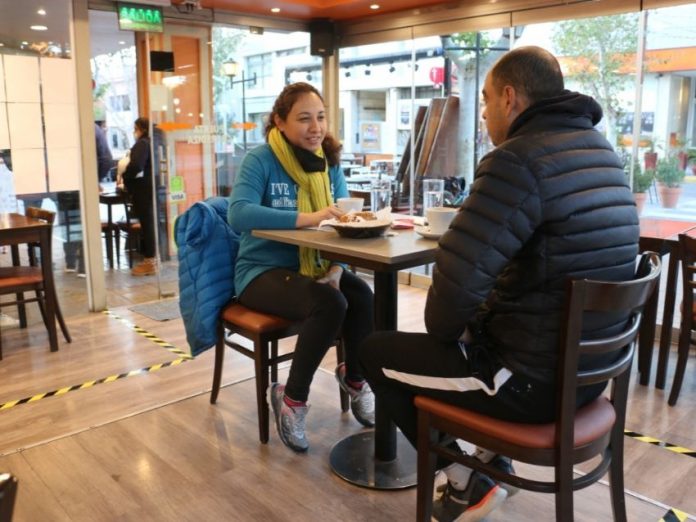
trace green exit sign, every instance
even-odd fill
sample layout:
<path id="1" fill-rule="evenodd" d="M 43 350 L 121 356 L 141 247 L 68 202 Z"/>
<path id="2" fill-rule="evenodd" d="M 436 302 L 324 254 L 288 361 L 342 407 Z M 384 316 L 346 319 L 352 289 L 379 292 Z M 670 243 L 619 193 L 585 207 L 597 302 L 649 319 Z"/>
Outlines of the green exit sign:
<path id="1" fill-rule="evenodd" d="M 163 21 L 162 8 L 119 2 L 118 5 L 118 12 L 119 28 L 123 30 L 157 32 L 163 32 Z"/>

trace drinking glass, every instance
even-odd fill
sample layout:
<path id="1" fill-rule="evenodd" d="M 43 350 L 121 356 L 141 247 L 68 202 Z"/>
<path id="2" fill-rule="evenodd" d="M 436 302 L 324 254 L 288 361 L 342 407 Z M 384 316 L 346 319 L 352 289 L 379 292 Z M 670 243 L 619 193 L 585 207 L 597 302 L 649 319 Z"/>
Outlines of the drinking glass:
<path id="1" fill-rule="evenodd" d="M 423 179 L 422 183 L 423 195 L 423 216 L 427 216 L 427 209 L 435 207 L 442 207 L 444 200 L 444 180 L 440 179 Z"/>
<path id="2" fill-rule="evenodd" d="M 371 211 L 376 212 L 390 206 L 391 204 L 391 184 L 389 180 L 380 180 L 372 181 L 371 190 Z"/>

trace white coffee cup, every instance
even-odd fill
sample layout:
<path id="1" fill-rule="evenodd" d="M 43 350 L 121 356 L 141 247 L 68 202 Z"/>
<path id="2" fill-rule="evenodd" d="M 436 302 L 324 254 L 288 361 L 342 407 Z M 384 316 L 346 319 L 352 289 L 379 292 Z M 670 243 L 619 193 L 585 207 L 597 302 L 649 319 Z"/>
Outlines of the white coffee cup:
<path id="1" fill-rule="evenodd" d="M 338 198 L 336 202 L 338 208 L 345 213 L 351 212 L 351 211 L 355 212 L 362 211 L 364 203 L 364 198 L 350 197 L 346 197 L 344 198 Z"/>
<path id="2" fill-rule="evenodd" d="M 458 208 L 442 207 L 432 207 L 427 210 L 426 215 L 430 232 L 434 234 L 442 234 L 448 229 L 450 224 L 458 211 Z"/>

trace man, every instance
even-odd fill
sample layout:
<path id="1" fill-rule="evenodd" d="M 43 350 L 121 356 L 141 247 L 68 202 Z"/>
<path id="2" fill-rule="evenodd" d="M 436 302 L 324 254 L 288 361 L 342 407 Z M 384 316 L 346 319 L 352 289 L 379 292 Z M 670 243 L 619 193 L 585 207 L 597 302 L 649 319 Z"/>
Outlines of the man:
<path id="1" fill-rule="evenodd" d="M 105 125 L 105 121 L 95 121 L 95 136 L 97 160 L 97 169 L 99 182 L 105 181 L 108 177 L 111 169 L 114 165 L 112 154 L 108 145 Z"/>
<path id="2" fill-rule="evenodd" d="M 381 403 L 412 443 L 416 445 L 416 411 L 412 399 L 418 393 L 510 421 L 549 423 L 554 417 L 555 402 L 554 383 L 557 362 L 558 334 L 567 278 L 621 280 L 632 279 L 638 248 L 639 226 L 633 199 L 625 180 L 621 162 L 606 139 L 593 128 L 602 118 L 601 108 L 592 98 L 565 90 L 560 66 L 554 56 L 539 47 L 522 47 L 505 54 L 488 73 L 483 90 L 485 106 L 483 117 L 495 149 L 480 160 L 470 194 L 446 233 L 441 238 L 425 309 L 426 333 L 377 332 L 362 344 L 360 356 L 368 381 Z M 444 461 L 437 463 L 449 479 L 443 495 L 434 503 L 434 516 L 439 520 L 477 521 L 501 504 L 512 488 L 462 466 Z M 512 471 L 510 460 L 479 448 L 476 457 Z M 588 403 L 603 391 L 595 387 L 578 390 L 580 404 Z M 592 330 L 610 326 L 594 324 Z"/>

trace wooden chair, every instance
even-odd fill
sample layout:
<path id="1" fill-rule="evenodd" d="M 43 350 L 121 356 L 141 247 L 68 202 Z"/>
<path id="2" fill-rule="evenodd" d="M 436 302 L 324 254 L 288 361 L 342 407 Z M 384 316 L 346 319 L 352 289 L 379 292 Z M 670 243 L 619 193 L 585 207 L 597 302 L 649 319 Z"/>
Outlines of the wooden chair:
<path id="1" fill-rule="evenodd" d="M 37 258 L 34 249 L 40 246 L 37 244 L 29 244 L 30 252 L 29 256 L 30 266 L 18 266 L 0 267 L 0 295 L 15 294 L 16 298 L 14 301 L 8 301 L 0 302 L 0 307 L 17 305 L 21 328 L 26 326 L 26 317 L 25 304 L 31 302 L 37 302 L 45 325 L 48 327 L 48 319 L 45 309 L 45 302 L 46 292 L 53 292 L 55 299 L 55 314 L 66 341 L 71 343 L 71 338 L 63 317 L 53 285 L 49 288 L 44 280 L 42 271 L 38 264 Z M 43 220 L 51 225 L 55 219 L 55 213 L 51 211 L 28 206 L 25 216 Z M 24 292 L 33 291 L 36 295 L 32 298 L 24 298 Z M 0 361 L 2 358 L 2 340 L 0 336 Z"/>
<path id="2" fill-rule="evenodd" d="M 682 384 L 689 355 L 690 347 L 696 343 L 692 338 L 696 317 L 696 309 L 694 297 L 696 290 L 696 239 L 686 234 L 679 234 L 679 247 L 682 271 L 682 281 L 683 297 L 680 330 L 678 345 L 678 354 L 676 367 L 668 402 L 670 406 L 676 405 Z"/>
<path id="3" fill-rule="evenodd" d="M 266 399 L 266 391 L 269 385 L 269 368 L 271 373 L 271 382 L 277 382 L 278 378 L 277 367 L 279 363 L 292 359 L 294 352 L 278 355 L 278 340 L 298 334 L 302 322 L 294 322 L 272 315 L 252 310 L 234 301 L 223 309 L 218 326 L 212 389 L 210 403 L 215 405 L 220 389 L 225 347 L 229 347 L 242 354 L 254 359 L 255 365 L 257 408 L 260 441 L 265 444 L 269 439 L 269 409 Z M 230 339 L 232 334 L 237 334 L 253 342 L 253 351 Z M 340 394 L 342 412 L 347 412 L 349 408 L 349 397 L 341 389 Z M 343 352 L 341 343 L 337 342 L 337 360 L 343 363 Z M 226 329 L 230 335 L 224 334 Z"/>
<path id="4" fill-rule="evenodd" d="M 9 522 L 12 520 L 17 488 L 17 479 L 9 473 L 0 473 L 0 522 Z"/>
<path id="5" fill-rule="evenodd" d="M 624 282 L 609 282 L 585 280 L 569 281 L 565 311 L 561 321 L 560 352 L 557 385 L 557 421 L 549 424 L 526 424 L 503 421 L 422 396 L 416 396 L 415 403 L 418 409 L 418 468 L 417 521 L 429 521 L 431 516 L 435 467 L 438 455 L 484 473 L 494 479 L 527 490 L 556 494 L 556 520 L 566 522 L 573 521 L 573 491 L 597 482 L 609 469 L 612 505 L 615 520 L 626 521 L 623 479 L 623 436 L 630 372 L 634 351 L 634 344 L 639 331 L 642 308 L 653 291 L 661 268 L 659 255 L 647 252 L 641 258 L 636 279 Z M 553 467 L 555 472 L 554 481 L 540 481 L 506 473 L 469 455 L 457 454 L 446 446 L 457 438 L 525 463 Z M 586 311 L 594 317 L 603 313 L 610 318 L 629 317 L 621 332 L 599 338 L 581 339 Z M 603 395 L 576 411 L 576 391 L 578 386 L 595 384 L 611 381 L 611 392 L 609 398 Z M 584 354 L 614 356 L 610 362 L 591 370 L 578 369 L 579 356 Z M 598 457 L 602 458 L 590 472 L 577 478 L 573 478 L 573 465 Z"/>
<path id="6" fill-rule="evenodd" d="M 119 221 L 117 224 L 119 231 L 118 235 L 122 232 L 125 238 L 125 246 L 128 256 L 129 268 L 133 268 L 133 253 L 139 251 L 140 238 L 141 234 L 141 225 L 137 218 L 134 216 L 133 205 L 129 198 L 125 205 L 125 221 Z M 117 234 L 116 242 L 120 242 L 120 239 Z"/>

